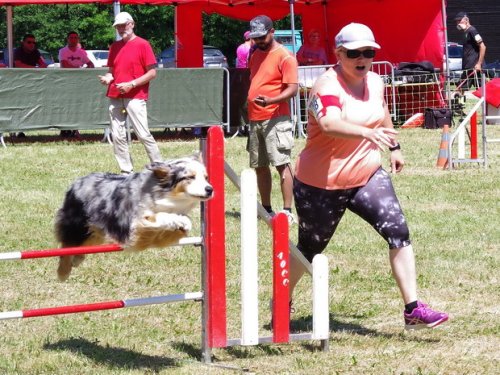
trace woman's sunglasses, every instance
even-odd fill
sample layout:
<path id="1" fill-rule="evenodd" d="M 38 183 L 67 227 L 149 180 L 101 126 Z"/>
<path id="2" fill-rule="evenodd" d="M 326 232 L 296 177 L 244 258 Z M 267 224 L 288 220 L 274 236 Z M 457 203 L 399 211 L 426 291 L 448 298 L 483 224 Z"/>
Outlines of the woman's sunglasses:
<path id="1" fill-rule="evenodd" d="M 351 59 L 354 59 L 359 57 L 362 55 L 366 58 L 374 58 L 376 53 L 376 51 L 374 50 L 369 50 L 364 50 L 363 51 L 357 50 L 346 50 L 346 56 Z"/>

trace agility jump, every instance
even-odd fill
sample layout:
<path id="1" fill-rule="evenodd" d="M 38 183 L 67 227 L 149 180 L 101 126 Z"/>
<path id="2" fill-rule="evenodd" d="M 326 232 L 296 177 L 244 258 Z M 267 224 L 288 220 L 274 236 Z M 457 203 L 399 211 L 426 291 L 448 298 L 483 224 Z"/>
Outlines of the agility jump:
<path id="1" fill-rule="evenodd" d="M 255 311 L 258 311 L 257 254 L 256 249 L 257 244 L 256 185 L 248 181 L 243 185 L 255 189 L 248 192 L 245 188 L 242 197 L 242 218 L 250 227 L 245 226 L 245 232 L 254 238 L 250 242 L 256 247 L 246 255 L 242 248 L 242 269 L 251 270 L 242 274 L 242 338 L 227 339 L 226 304 L 225 233 L 224 170 L 224 139 L 222 131 L 219 127 L 213 127 L 208 130 L 207 141 L 201 143 L 210 183 L 213 187 L 215 193 L 212 199 L 201 204 L 201 215 L 202 220 L 201 237 L 189 237 L 181 239 L 176 245 L 199 245 L 202 249 L 202 291 L 170 295 L 111 301 L 85 304 L 3 312 L 0 313 L 0 320 L 36 317 L 114 309 L 184 301 L 197 301 L 202 303 L 202 355 L 205 362 L 211 362 L 211 348 L 222 348 L 235 345 L 255 345 L 263 343 L 282 343 L 297 340 L 321 340 L 323 349 L 327 350 L 329 333 L 328 300 L 328 267 L 325 255 L 316 255 L 312 266 L 308 263 L 308 271 L 313 274 L 313 333 L 289 334 L 289 301 L 288 278 L 289 272 L 288 249 L 291 244 L 288 238 L 288 221 L 284 214 L 278 214 L 271 220 L 267 218 L 268 223 L 273 226 L 273 337 L 258 337 L 258 319 Z M 0 253 L 0 260 L 20 260 L 71 255 L 117 252 L 125 251 L 119 244 Z M 247 171 L 244 176 L 252 175 Z M 295 255 L 296 248 L 291 249 Z"/>

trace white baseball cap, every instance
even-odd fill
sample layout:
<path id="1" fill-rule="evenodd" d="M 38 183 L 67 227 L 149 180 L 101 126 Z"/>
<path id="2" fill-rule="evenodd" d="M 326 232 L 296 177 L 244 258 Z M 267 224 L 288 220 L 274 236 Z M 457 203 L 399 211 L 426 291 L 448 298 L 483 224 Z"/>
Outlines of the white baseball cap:
<path id="1" fill-rule="evenodd" d="M 350 50 L 359 48 L 364 47 L 372 47 L 377 49 L 381 48 L 379 44 L 375 42 L 375 39 L 373 33 L 370 28 L 365 25 L 357 23 L 350 23 L 342 28 L 335 38 L 336 48 L 343 47 Z"/>
<path id="2" fill-rule="evenodd" d="M 117 14 L 114 21 L 113 26 L 114 27 L 118 25 L 126 24 L 128 22 L 134 22 L 134 21 L 131 15 L 127 12 L 121 12 Z"/>

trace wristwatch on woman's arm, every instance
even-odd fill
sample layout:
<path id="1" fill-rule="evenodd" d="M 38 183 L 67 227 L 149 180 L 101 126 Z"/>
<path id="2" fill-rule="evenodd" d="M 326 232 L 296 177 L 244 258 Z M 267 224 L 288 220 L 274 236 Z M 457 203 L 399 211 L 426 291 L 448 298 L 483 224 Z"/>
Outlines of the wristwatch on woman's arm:
<path id="1" fill-rule="evenodd" d="M 388 151 L 394 152 L 392 151 L 400 150 L 401 148 L 400 144 L 398 142 L 396 145 L 388 148 L 390 150 Z"/>

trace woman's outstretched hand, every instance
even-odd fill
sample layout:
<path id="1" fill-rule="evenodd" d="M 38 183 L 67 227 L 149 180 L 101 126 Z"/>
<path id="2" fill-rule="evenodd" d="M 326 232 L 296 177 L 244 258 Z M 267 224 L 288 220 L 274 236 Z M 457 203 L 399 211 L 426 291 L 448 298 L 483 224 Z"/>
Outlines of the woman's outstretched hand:
<path id="1" fill-rule="evenodd" d="M 393 146 L 396 142 L 397 131 L 391 128 L 381 127 L 380 128 L 370 129 L 367 131 L 364 137 L 368 140 L 375 144 L 380 150 L 384 150 L 384 146 L 389 147 Z"/>

